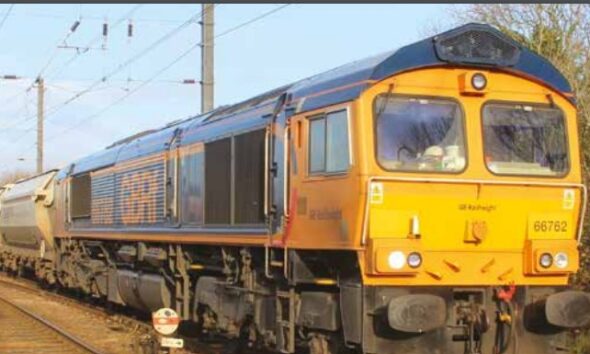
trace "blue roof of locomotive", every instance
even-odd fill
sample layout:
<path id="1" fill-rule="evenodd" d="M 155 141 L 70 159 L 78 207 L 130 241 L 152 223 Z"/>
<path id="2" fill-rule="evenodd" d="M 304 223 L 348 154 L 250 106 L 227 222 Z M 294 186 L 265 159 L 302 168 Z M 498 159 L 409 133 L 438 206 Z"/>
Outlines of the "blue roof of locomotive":
<path id="1" fill-rule="evenodd" d="M 572 89 L 566 78 L 545 58 L 520 45 L 489 25 L 481 24 L 468 24 L 383 54 L 345 65 L 294 84 L 289 90 L 294 99 L 307 97 L 301 110 L 305 111 L 357 98 L 372 82 L 379 81 L 396 74 L 420 68 L 440 66 L 457 66 L 461 64 L 444 62 L 437 55 L 434 44 L 435 39 L 456 32 L 465 32 L 469 30 L 476 30 L 490 32 L 521 49 L 517 63 L 510 67 L 487 65 L 487 67 L 508 70 L 535 79 L 556 90 L 565 93 L 571 93 Z M 463 66 L 480 67 L 483 65 L 469 64 Z M 333 91 L 322 95 L 317 93 Z M 342 90 L 335 90 L 342 87 L 346 88 Z"/>
<path id="2" fill-rule="evenodd" d="M 434 44 L 435 38 L 457 31 L 476 30 L 490 32 L 520 48 L 519 60 L 511 67 L 487 66 L 494 68 L 511 71 L 535 79 L 556 90 L 565 93 L 571 93 L 570 85 L 563 75 L 546 59 L 514 42 L 502 33 L 488 25 L 478 24 L 468 24 L 444 33 L 417 42 L 398 49 L 344 65 L 334 69 L 268 92 L 238 104 L 220 107 L 213 111 L 167 126 L 163 129 L 135 136 L 114 144 L 104 150 L 77 161 L 71 170 L 70 174 L 80 174 L 111 165 L 117 162 L 140 157 L 166 149 L 177 128 L 182 130 L 182 143 L 187 144 L 196 141 L 208 140 L 229 134 L 240 126 L 244 128 L 258 126 L 264 124 L 264 120 L 259 118 L 271 113 L 275 102 L 282 93 L 290 94 L 290 107 L 296 107 L 299 113 L 355 99 L 373 83 L 399 73 L 420 68 L 440 66 L 457 66 L 457 63 L 449 63 L 440 59 L 437 55 Z M 66 177 L 70 168 L 60 171 L 59 177 Z M 467 64 L 464 66 L 481 67 L 481 65 Z M 230 120 L 232 125 L 224 124 Z"/>

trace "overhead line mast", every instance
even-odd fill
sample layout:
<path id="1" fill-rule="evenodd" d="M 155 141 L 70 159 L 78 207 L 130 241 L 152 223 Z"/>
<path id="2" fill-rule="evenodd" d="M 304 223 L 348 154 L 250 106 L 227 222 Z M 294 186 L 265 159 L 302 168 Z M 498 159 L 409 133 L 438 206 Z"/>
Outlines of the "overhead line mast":
<path id="1" fill-rule="evenodd" d="M 45 91 L 44 83 L 44 79 L 40 77 L 36 80 L 38 93 L 37 108 L 37 154 L 36 169 L 38 174 L 43 172 L 44 141 L 44 89 Z"/>
<path id="2" fill-rule="evenodd" d="M 201 45 L 202 49 L 201 72 L 201 112 L 204 113 L 211 111 L 214 107 L 214 8 L 215 4 L 202 4 L 202 20 L 200 23 L 202 27 L 202 32 Z"/>

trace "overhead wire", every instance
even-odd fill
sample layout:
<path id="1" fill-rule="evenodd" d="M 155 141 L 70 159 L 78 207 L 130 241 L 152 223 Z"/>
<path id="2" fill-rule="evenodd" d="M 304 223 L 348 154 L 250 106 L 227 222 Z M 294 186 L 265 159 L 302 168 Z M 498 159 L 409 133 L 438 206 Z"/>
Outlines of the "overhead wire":
<path id="1" fill-rule="evenodd" d="M 77 20 L 70 28 L 67 33 L 62 40 L 57 43 L 54 48 L 52 53 L 49 58 L 41 68 L 38 73 L 25 90 L 26 93 L 31 90 L 45 71 L 51 64 L 57 55 L 59 50 L 59 45 L 62 43 L 66 43 L 67 39 L 75 32 L 77 28 L 80 24 L 80 20 Z M 22 120 L 18 120 L 13 124 L 7 127 L 3 127 L 3 130 L 11 129 L 21 123 L 35 118 L 35 116 L 31 116 Z M 19 95 L 14 96 L 18 97 Z"/>
<path id="2" fill-rule="evenodd" d="M 65 42 L 73 34 L 80 23 L 79 19 L 74 25 L 70 27 L 70 29 L 63 39 L 56 44 L 54 48 L 52 53 L 39 72 L 27 87 L 24 92 L 27 92 L 31 90 L 36 82 L 37 78 L 41 77 L 43 73 L 49 66 L 53 61 L 57 55 L 58 49 L 59 44 Z M 14 5 L 13 3 L 5 14 L 2 21 L 0 25 L 0 29 L 6 20 L 12 9 Z M 22 93 L 13 96 L 8 99 L 14 99 L 20 96 Z M 3 129 L 8 129 L 13 127 L 16 125 L 13 125 L 8 128 L 4 127 Z M 28 118 L 22 121 L 25 121 L 33 118 Z"/>
<path id="3" fill-rule="evenodd" d="M 47 61 L 43 66 L 36 76 L 36 78 L 40 78 L 55 59 L 59 51 L 59 46 L 63 43 L 67 43 L 67 41 L 71 36 L 77 29 L 81 22 L 78 18 L 70 28 L 64 38 L 56 44 L 52 53 Z M 33 82 L 27 90 L 29 90 L 34 86 L 35 82 Z"/>
<path id="4" fill-rule="evenodd" d="M 10 5 L 7 10 L 3 15 L 2 19 L 0 21 L 0 30 L 2 29 L 7 19 L 11 13 L 13 8 L 15 4 L 10 4 Z M 20 96 L 23 93 L 19 93 L 19 94 L 11 96 L 6 100 L 3 100 L 2 103 L 4 103 L 12 101 Z"/>
<path id="5" fill-rule="evenodd" d="M 1 30 L 10 14 L 11 14 L 13 8 L 15 4 L 10 4 L 9 8 L 7 10 L 0 21 L 0 30 Z"/>
<path id="6" fill-rule="evenodd" d="M 24 106 L 20 106 L 20 102 L 26 102 L 29 98 L 26 91 L 21 91 L 23 92 L 19 92 L 19 94 L 11 96 L 11 101 L 12 105 L 5 105 L 0 103 L 0 106 L 3 110 L 8 107 L 13 106 L 18 106 L 14 108 L 17 110 L 12 114 L 11 114 L 4 112 L 1 115 L 0 121 L 3 121 L 7 119 L 10 119 L 11 116 L 17 116 L 23 114 L 28 114 L 28 111 L 25 111 Z M 23 99 L 19 101 L 19 99 L 22 95 Z"/>
<path id="7" fill-rule="evenodd" d="M 77 51 L 70 59 L 57 69 L 53 70 L 49 75 L 50 77 L 54 77 L 59 74 L 68 66 L 76 60 L 84 51 Z M 111 26 L 111 29 L 116 28 L 135 13 L 138 9 L 145 4 L 137 4 Z M 43 73 L 55 58 L 57 51 L 56 50 L 41 70 L 37 76 L 38 77 Z M 0 29 L 11 12 L 13 5 L 12 3 L 8 10 L 3 14 L 4 16 L 0 25 Z M 102 36 L 100 35 L 93 38 L 84 48 L 91 48 Z M 22 92 L 10 97 L 2 102 L 7 102 L 12 101 L 22 95 Z M 21 121 L 17 121 L 16 124 L 3 128 L 4 130 L 12 128 L 21 123 Z M 36 77 L 27 88 L 26 91 L 28 91 L 33 87 Z M 24 119 L 23 118 L 22 122 L 30 120 L 34 119 L 35 115 Z M 85 15 L 84 19 L 99 19 L 96 17 L 92 18 Z M 142 19 L 138 21 L 158 21 L 153 19 L 148 20 Z M 64 16 L 59 16 L 56 18 L 71 18 Z M 46 16 L 40 15 L 43 17 L 56 17 L 54 16 Z M 179 21 L 167 21 L 170 22 L 181 22 Z M 63 41 L 67 40 L 68 36 Z M 80 11 L 80 17 L 81 15 L 81 9 Z"/>
<path id="8" fill-rule="evenodd" d="M 172 37 L 192 23 L 197 18 L 201 16 L 202 11 L 199 13 L 191 17 L 180 25 L 157 40 L 129 59 L 119 65 L 101 78 L 95 81 L 85 89 L 80 91 L 62 102 L 47 109 L 45 113 L 46 120 L 56 112 L 70 104 L 84 95 L 92 91 L 97 86 L 107 81 L 111 77 L 156 48 L 161 44 Z M 4 130 L 13 128 L 13 127 L 30 120 L 34 119 L 36 116 L 32 115 L 23 119 L 17 120 L 13 125 L 3 128 Z M 34 82 L 28 89 L 29 91 L 34 84 Z"/>
<path id="9" fill-rule="evenodd" d="M 5 103 L 14 102 L 14 100 L 25 94 L 26 94 L 27 91 L 25 89 L 24 91 L 20 91 L 18 92 L 14 95 L 9 96 L 5 99 L 0 102 L 0 105 L 4 105 Z"/>
<path id="10" fill-rule="evenodd" d="M 117 27 L 126 20 L 141 7 L 145 4 L 138 4 L 132 8 L 115 22 L 115 23 L 111 28 L 113 29 Z M 50 73 L 49 76 L 53 76 L 60 73 L 80 56 L 83 52 L 77 51 L 75 55 L 70 58 L 70 59 L 57 69 Z M 1 103 L 10 102 L 19 97 L 23 94 L 27 92 L 31 89 L 34 82 L 38 76 L 32 80 L 32 84 L 28 86 L 26 90 L 10 97 Z M 5 131 L 14 127 L 18 125 L 22 122 L 25 122 L 34 119 L 37 115 L 32 115 L 9 126 L 3 127 L 4 132 Z M 96 41 L 100 40 L 102 36 L 100 35 L 93 38 L 85 47 L 91 47 Z M 7 10 L 5 18 L 9 12 Z M 81 8 L 79 17 L 81 17 Z M 50 62 L 44 66 L 47 67 Z M 53 54 L 57 54 L 56 50 Z M 42 68 L 41 74 L 44 70 Z"/>
<path id="11" fill-rule="evenodd" d="M 48 78 L 54 77 L 61 73 L 63 70 L 71 64 L 82 55 L 86 51 L 76 51 L 76 53 L 67 61 L 61 66 L 57 69 L 48 74 Z M 137 4 L 126 13 L 122 16 L 112 25 L 110 29 L 112 30 L 116 28 L 131 17 L 140 8 L 145 4 Z M 83 48 L 92 48 L 93 45 L 103 37 L 102 34 L 96 36 L 87 43 Z"/>
<path id="12" fill-rule="evenodd" d="M 192 85 L 197 83 L 197 80 L 191 79 L 163 79 L 161 80 L 154 80 L 150 82 L 170 85 Z M 20 121 L 13 121 L 0 128 L 0 133 L 8 133 L 12 129 L 24 122 L 31 120 L 37 117 L 36 113 L 32 114 L 28 112 L 24 115 L 28 118 Z M 4 106 L 8 102 L 13 103 L 22 96 L 27 95 L 27 99 L 32 100 L 28 96 L 31 91 L 29 90 L 24 90 L 8 97 L 0 102 L 0 106 Z M 68 88 L 55 82 L 50 83 L 46 82 L 45 83 L 46 88 L 54 88 L 74 94 L 80 93 L 83 90 L 77 90 L 70 88 Z M 128 78 L 123 80 L 109 80 L 110 83 L 120 83 L 124 84 L 137 83 L 148 81 L 144 79 L 138 79 Z M 129 91 L 129 88 L 118 85 L 96 87 L 92 92 L 115 88 L 125 91 Z M 94 79 L 83 79 L 67 78 L 60 81 L 65 82 L 87 82 L 94 81 Z M 20 109 L 13 115 L 17 116 L 21 116 L 24 110 Z M 27 129 L 27 131 L 31 131 L 37 128 L 35 127 Z M 54 109 L 53 105 L 50 109 Z"/>
<path id="13" fill-rule="evenodd" d="M 149 84 L 159 76 L 177 63 L 197 48 L 204 44 L 201 41 L 194 44 L 175 58 L 175 59 L 159 70 L 147 80 L 142 83 L 121 97 L 99 111 L 81 120 L 76 124 L 61 131 L 57 134 L 45 140 L 50 140 L 79 127 L 83 124 L 101 115 L 130 96 Z M 214 36 L 214 40 L 220 38 L 238 30 L 273 14 L 292 4 L 285 4 L 268 11 L 240 24 L 230 28 Z"/>
<path id="14" fill-rule="evenodd" d="M 184 51 L 172 61 L 163 67 L 146 80 L 116 100 L 112 102 L 98 111 L 84 118 L 73 125 L 62 130 L 57 134 L 48 137 L 44 140 L 47 141 L 52 140 L 70 131 L 78 128 L 85 123 L 100 116 L 112 108 L 152 82 L 159 76 L 177 63 L 203 44 L 203 42 L 201 41 L 194 44 Z M 214 36 L 213 38 L 217 39 L 227 35 L 273 14 L 293 4 L 284 4 L 257 16 L 249 20 L 232 27 Z M 32 143 L 31 147 L 35 147 L 37 145 Z"/>
<path id="15" fill-rule="evenodd" d="M 29 114 L 29 104 L 32 104 L 32 100 L 29 94 L 27 92 L 24 97 L 23 97 L 21 101 L 22 105 L 20 109 L 16 112 L 16 115 L 20 114 L 24 112 L 25 114 Z"/>
<path id="16" fill-rule="evenodd" d="M 24 103 L 24 107 L 23 107 L 16 113 L 18 114 L 24 111 L 25 114 L 28 115 L 30 114 L 29 104 L 33 102 L 30 96 L 30 91 L 24 91 L 25 96 L 23 97 Z M 13 141 L 16 141 L 29 133 L 30 129 L 25 129 L 21 134 L 17 135 L 16 139 L 11 139 L 9 142 L 9 139 L 4 139 L 3 142 L 9 143 Z"/>
<path id="17" fill-rule="evenodd" d="M 90 91 L 97 86 L 109 80 L 109 78 L 113 76 L 125 68 L 153 50 L 185 28 L 193 22 L 195 18 L 201 16 L 202 12 L 191 17 L 182 24 L 166 34 L 132 57 L 120 64 L 101 78 L 95 81 L 87 88 L 81 91 L 60 104 L 53 111 L 46 113 L 46 119 L 58 110 L 68 105 Z"/>

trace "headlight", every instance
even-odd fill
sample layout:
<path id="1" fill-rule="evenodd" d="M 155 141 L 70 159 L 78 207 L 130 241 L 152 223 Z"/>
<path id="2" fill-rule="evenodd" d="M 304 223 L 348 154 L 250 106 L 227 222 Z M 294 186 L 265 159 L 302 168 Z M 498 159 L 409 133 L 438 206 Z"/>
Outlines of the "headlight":
<path id="1" fill-rule="evenodd" d="M 471 79 L 471 83 L 474 89 L 479 91 L 484 89 L 485 88 L 487 84 L 487 80 L 485 76 L 481 73 L 477 73 L 473 75 Z"/>
<path id="2" fill-rule="evenodd" d="M 406 263 L 406 259 L 404 253 L 400 251 L 394 251 L 389 254 L 388 259 L 388 264 L 390 268 L 398 270 L 403 268 Z"/>
<path id="3" fill-rule="evenodd" d="M 562 269 L 568 267 L 569 263 L 568 255 L 566 253 L 560 252 L 555 255 L 554 262 L 556 267 Z"/>
<path id="4" fill-rule="evenodd" d="M 544 253 L 540 256 L 539 260 L 539 264 L 544 268 L 550 268 L 553 263 L 553 257 L 548 253 Z"/>
<path id="5" fill-rule="evenodd" d="M 416 252 L 413 252 L 408 255 L 407 264 L 412 268 L 418 268 L 422 263 L 422 258 L 420 254 Z"/>

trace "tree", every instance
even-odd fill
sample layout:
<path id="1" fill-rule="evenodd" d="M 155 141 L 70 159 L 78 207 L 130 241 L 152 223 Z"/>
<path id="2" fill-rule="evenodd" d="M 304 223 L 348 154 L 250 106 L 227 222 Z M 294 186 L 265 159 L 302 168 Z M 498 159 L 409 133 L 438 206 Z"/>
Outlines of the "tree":
<path id="1" fill-rule="evenodd" d="M 15 170 L 13 171 L 5 171 L 1 173 L 0 174 L 0 187 L 4 186 L 4 185 L 16 182 L 18 180 L 29 177 L 33 175 L 33 173 L 20 170 Z"/>

